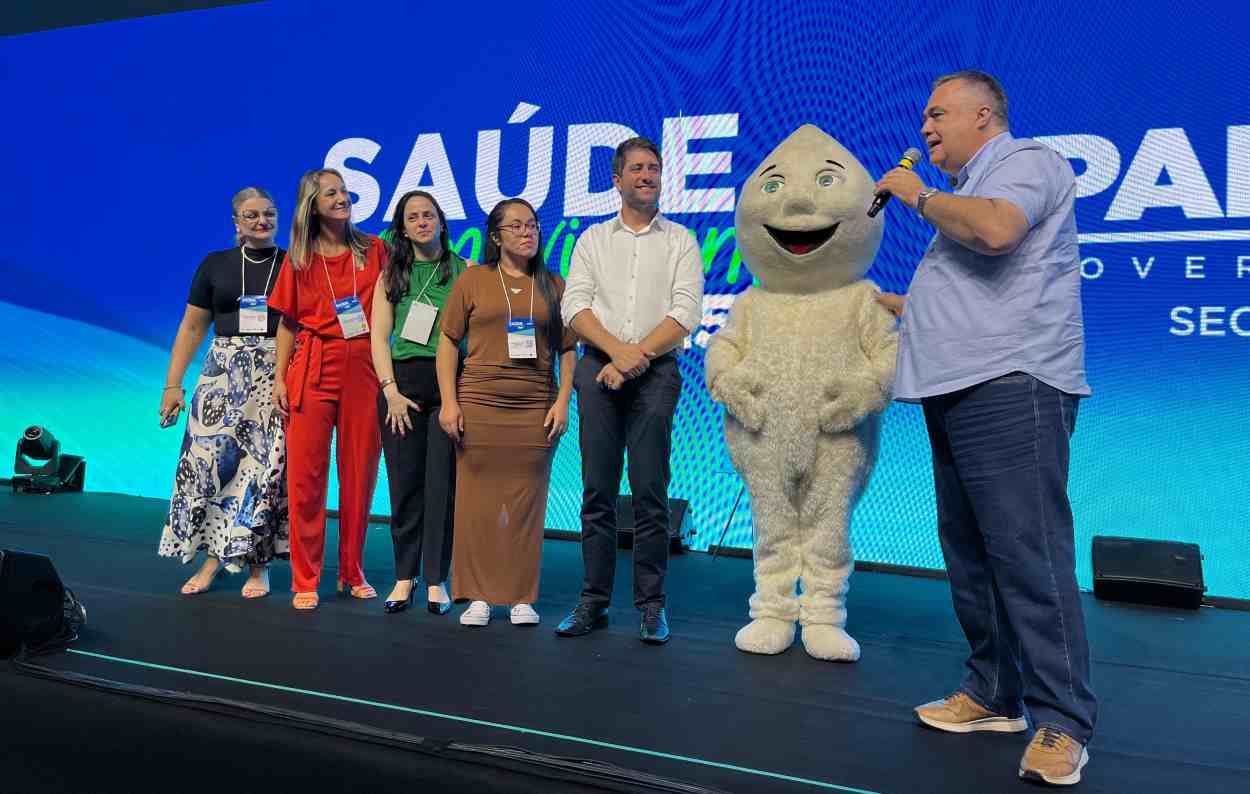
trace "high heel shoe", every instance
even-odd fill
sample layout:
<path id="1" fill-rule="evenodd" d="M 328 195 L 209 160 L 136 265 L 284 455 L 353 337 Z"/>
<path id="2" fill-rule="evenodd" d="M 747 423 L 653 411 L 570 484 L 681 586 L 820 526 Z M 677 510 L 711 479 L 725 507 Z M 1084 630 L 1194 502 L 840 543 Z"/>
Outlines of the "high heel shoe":
<path id="1" fill-rule="evenodd" d="M 450 597 L 444 602 L 430 600 L 427 593 L 427 611 L 436 615 L 446 615 L 451 609 Z M 440 585 L 440 589 L 446 592 L 445 588 Z"/>
<path id="2" fill-rule="evenodd" d="M 384 602 L 384 612 L 388 614 L 392 614 L 404 611 L 413 604 L 415 587 L 404 600 L 388 600 Z"/>
<path id="3" fill-rule="evenodd" d="M 350 586 L 342 580 L 338 580 L 336 590 L 338 594 L 343 595 L 345 594 L 357 599 L 367 600 L 378 597 L 375 589 L 366 582 L 358 586 Z"/>

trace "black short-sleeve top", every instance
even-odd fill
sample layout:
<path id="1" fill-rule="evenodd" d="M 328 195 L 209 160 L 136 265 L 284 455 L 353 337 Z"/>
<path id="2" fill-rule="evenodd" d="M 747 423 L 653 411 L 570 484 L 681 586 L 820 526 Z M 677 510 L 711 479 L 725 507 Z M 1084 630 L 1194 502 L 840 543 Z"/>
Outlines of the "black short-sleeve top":
<path id="1" fill-rule="evenodd" d="M 237 247 L 213 252 L 206 256 L 199 266 L 192 281 L 187 303 L 211 311 L 214 319 L 215 331 L 218 336 L 239 336 L 239 300 L 242 294 L 267 296 L 271 293 L 285 254 L 281 248 L 273 247 L 256 249 Z M 281 317 L 271 307 L 268 311 L 268 327 L 266 336 L 274 337 Z"/>

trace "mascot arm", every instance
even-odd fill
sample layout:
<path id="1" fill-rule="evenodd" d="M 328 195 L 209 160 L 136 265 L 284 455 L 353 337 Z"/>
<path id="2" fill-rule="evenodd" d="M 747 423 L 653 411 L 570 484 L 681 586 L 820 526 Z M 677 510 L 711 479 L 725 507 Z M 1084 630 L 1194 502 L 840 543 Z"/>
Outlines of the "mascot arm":
<path id="1" fill-rule="evenodd" d="M 727 412 L 750 431 L 757 432 L 762 428 L 765 416 L 764 402 L 760 397 L 763 390 L 763 381 L 753 370 L 744 364 L 748 351 L 750 299 L 749 291 L 736 299 L 724 326 L 711 337 L 705 359 L 705 376 L 707 388 L 712 399 L 725 405 Z"/>
<path id="2" fill-rule="evenodd" d="M 824 385 L 820 415 L 820 425 L 823 432 L 832 433 L 848 431 L 870 414 L 882 411 L 889 402 L 893 385 L 898 335 L 895 318 L 875 300 L 876 286 L 868 283 L 859 306 L 857 321 L 859 332 L 858 343 L 866 361 L 866 367 L 858 373 L 848 373 L 828 378 Z"/>
<path id="3" fill-rule="evenodd" d="M 881 410 L 891 398 L 895 375 L 898 341 L 898 321 L 890 311 L 877 302 L 876 297 L 880 290 L 874 286 L 860 310 L 861 348 L 868 361 L 868 375 L 875 383 L 881 394 Z"/>

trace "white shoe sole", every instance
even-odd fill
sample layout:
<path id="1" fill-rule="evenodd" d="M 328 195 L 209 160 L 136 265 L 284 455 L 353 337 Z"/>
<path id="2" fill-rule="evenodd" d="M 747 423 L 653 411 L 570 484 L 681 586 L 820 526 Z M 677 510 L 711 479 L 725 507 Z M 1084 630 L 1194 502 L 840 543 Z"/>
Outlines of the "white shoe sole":
<path id="1" fill-rule="evenodd" d="M 1020 768 L 1018 774 L 1021 779 L 1045 783 L 1051 785 L 1073 785 L 1081 781 L 1081 771 L 1089 760 L 1088 750 L 1083 749 L 1077 768 L 1072 774 L 1056 778 L 1052 778 L 1039 771 Z"/>
<path id="2" fill-rule="evenodd" d="M 490 614 L 489 610 L 480 615 L 475 614 L 471 614 L 471 607 L 462 613 L 459 619 L 460 625 L 475 627 L 480 627 L 488 625 L 490 618 Z"/>
<path id="3" fill-rule="evenodd" d="M 941 721 L 925 716 L 919 712 L 915 712 L 918 719 L 924 724 L 939 730 L 955 733 L 990 732 L 1017 733 L 1027 731 L 1027 722 L 1024 717 L 1016 718 L 1008 718 L 999 716 L 989 717 L 962 723 L 953 723 Z"/>
<path id="4" fill-rule="evenodd" d="M 520 617 L 512 616 L 510 619 L 512 624 L 517 626 L 536 625 L 540 624 L 540 617 L 536 615 Z"/>

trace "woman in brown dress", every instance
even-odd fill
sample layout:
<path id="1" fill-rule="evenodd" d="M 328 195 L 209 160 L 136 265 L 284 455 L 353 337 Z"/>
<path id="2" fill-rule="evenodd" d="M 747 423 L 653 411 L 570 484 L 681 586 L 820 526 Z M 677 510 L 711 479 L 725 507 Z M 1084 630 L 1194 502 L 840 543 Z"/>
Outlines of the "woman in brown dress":
<path id="1" fill-rule="evenodd" d="M 559 311 L 565 283 L 543 263 L 541 233 L 533 207 L 521 198 L 502 201 L 489 214 L 482 267 L 471 268 L 457 278 L 444 308 L 436 366 L 442 402 L 439 423 L 456 444 L 457 470 L 451 579 L 454 600 L 472 602 L 459 619 L 464 626 L 485 626 L 489 621 L 492 604 L 512 605 L 510 620 L 515 625 L 536 625 L 540 620 L 532 605 L 537 599 L 550 466 L 557 441 L 567 428 L 575 358 L 573 334 L 563 329 Z M 461 375 L 456 377 L 458 347 L 463 340 L 468 350 Z M 558 386 L 553 362 L 559 358 Z"/>

